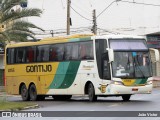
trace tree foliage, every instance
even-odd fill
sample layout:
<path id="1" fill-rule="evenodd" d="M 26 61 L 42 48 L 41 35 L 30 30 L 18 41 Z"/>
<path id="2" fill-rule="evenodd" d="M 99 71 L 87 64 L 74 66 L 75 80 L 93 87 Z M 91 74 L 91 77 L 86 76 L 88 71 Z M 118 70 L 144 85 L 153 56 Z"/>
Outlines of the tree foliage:
<path id="1" fill-rule="evenodd" d="M 7 42 L 14 41 L 27 41 L 27 37 L 30 37 L 36 40 L 34 36 L 35 36 L 35 33 L 31 30 L 36 29 L 43 30 L 37 26 L 33 24 L 28 21 L 25 20 L 25 18 L 30 17 L 36 16 L 37 17 L 41 17 L 39 16 L 43 13 L 42 12 L 40 9 L 32 8 L 28 8 L 22 9 L 20 6 L 22 3 L 28 1 L 26 0 L 0 0 L 0 42 L 2 42 L 9 41 Z"/>

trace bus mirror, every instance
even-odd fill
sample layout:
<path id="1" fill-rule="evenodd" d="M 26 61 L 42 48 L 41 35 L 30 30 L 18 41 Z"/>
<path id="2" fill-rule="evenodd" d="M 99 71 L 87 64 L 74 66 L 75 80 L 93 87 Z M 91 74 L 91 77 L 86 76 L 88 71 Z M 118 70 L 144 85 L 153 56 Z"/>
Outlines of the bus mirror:
<path id="1" fill-rule="evenodd" d="M 150 48 L 149 51 L 150 49 L 151 58 L 152 62 L 158 62 L 159 60 L 159 51 L 156 49 Z"/>
<path id="2" fill-rule="evenodd" d="M 106 48 L 108 49 L 106 49 L 108 52 L 109 63 L 113 62 L 114 60 L 114 53 L 113 49 Z"/>

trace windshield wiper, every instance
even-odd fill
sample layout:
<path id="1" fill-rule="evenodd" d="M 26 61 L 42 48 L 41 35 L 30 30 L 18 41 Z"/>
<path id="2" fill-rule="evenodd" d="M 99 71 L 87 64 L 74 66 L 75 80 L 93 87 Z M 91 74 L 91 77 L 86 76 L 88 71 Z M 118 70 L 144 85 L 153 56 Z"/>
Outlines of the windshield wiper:
<path id="1" fill-rule="evenodd" d="M 142 75 L 143 78 L 147 78 L 146 77 L 140 67 L 140 64 L 137 58 L 137 56 L 133 58 L 135 59 L 133 60 L 134 62 L 134 67 L 135 65 L 134 69 L 134 73 L 136 77 L 135 67 L 137 67 L 140 71 Z M 136 61 L 137 61 L 137 62 L 136 63 Z"/>

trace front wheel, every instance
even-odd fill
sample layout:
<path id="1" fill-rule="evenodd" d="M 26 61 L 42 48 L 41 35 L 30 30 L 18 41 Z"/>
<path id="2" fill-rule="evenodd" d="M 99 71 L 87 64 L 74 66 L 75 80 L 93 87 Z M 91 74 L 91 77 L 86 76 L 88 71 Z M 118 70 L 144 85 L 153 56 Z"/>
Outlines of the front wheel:
<path id="1" fill-rule="evenodd" d="M 20 93 L 21 91 L 21 96 L 23 101 L 27 101 L 31 98 L 29 98 L 28 90 L 25 84 L 22 85 L 20 91 L 21 89 Z"/>
<path id="2" fill-rule="evenodd" d="M 88 87 L 88 88 L 89 101 L 91 101 L 92 102 L 97 100 L 97 95 L 96 97 L 94 87 L 92 83 L 90 83 Z"/>
<path id="3" fill-rule="evenodd" d="M 129 101 L 131 96 L 132 95 L 122 95 L 123 102 L 124 101 Z"/>

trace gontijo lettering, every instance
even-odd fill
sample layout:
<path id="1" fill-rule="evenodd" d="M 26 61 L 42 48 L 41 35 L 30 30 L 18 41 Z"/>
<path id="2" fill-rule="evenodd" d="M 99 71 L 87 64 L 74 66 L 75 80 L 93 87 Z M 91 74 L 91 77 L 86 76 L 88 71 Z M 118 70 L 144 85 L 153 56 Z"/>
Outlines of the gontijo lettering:
<path id="1" fill-rule="evenodd" d="M 52 65 L 33 65 L 29 66 L 26 66 L 26 72 L 51 72 L 52 70 Z"/>

